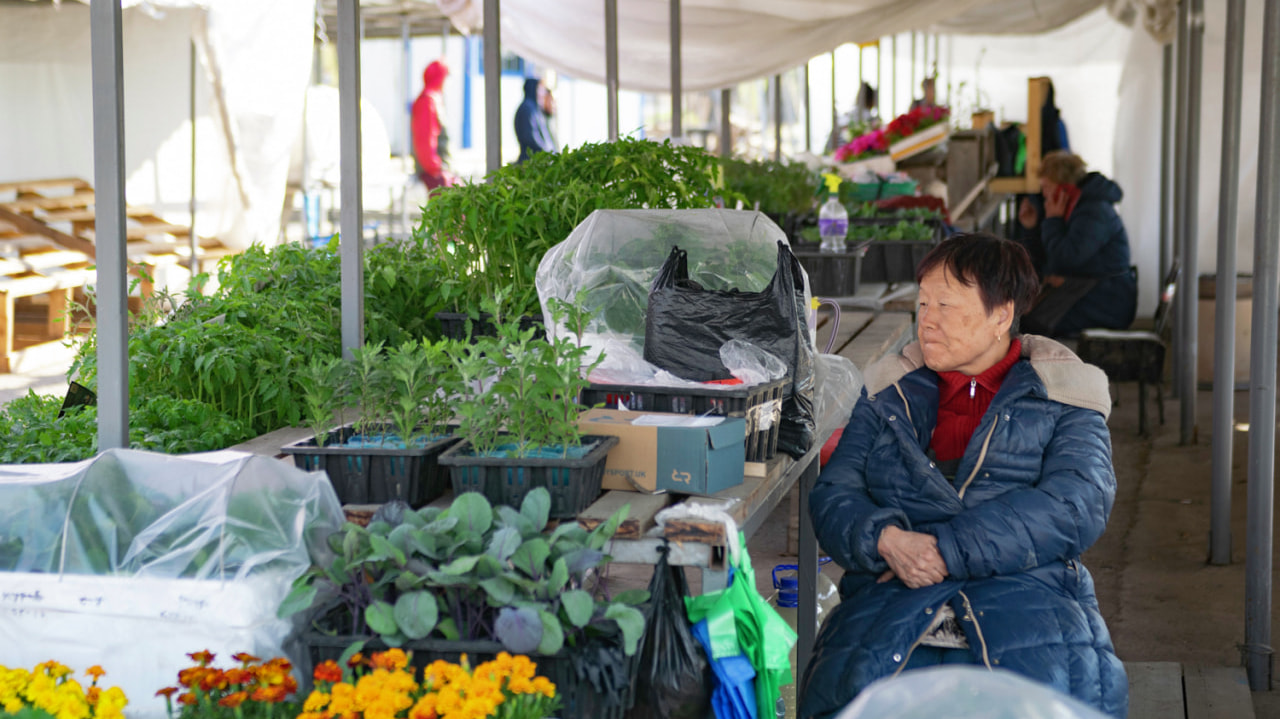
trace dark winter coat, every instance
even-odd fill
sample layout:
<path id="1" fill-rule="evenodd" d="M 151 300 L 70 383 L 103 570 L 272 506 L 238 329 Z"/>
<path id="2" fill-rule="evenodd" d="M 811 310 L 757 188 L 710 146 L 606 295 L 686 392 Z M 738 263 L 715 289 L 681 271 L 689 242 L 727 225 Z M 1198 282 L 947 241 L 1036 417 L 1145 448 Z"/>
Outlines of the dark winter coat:
<path id="1" fill-rule="evenodd" d="M 540 81 L 535 78 L 527 78 L 524 84 L 524 99 L 519 106 L 516 113 L 514 123 L 515 130 L 520 147 L 520 154 L 517 162 L 521 163 L 537 152 L 556 150 L 546 119 L 539 104 L 538 91 Z"/>
<path id="2" fill-rule="evenodd" d="M 918 343 L 870 367 L 866 386 L 840 442 L 810 495 L 810 509 L 821 548 L 846 570 L 840 585 L 842 602 L 823 624 L 800 691 L 800 718 L 833 718 L 867 684 L 902 670 L 944 603 L 953 607 L 977 663 L 1011 670 L 1042 682 L 1119 718 L 1127 713 L 1128 689 L 1123 665 L 1116 655 L 1097 605 L 1092 579 L 1078 557 L 1101 536 L 1113 504 L 1116 485 L 1106 418 L 1111 403 L 1106 376 L 1051 339 L 1024 334 L 1022 359 L 1012 367 L 967 447 L 953 485 L 925 454 L 938 413 L 938 375 L 924 366 Z M 949 576 L 939 584 L 910 590 L 900 580 L 876 581 L 889 567 L 877 550 L 878 535 L 889 524 L 935 536 Z"/>
<path id="3" fill-rule="evenodd" d="M 1044 274 L 1099 279 L 1098 283 L 1073 306 L 1054 329 L 1055 336 L 1078 334 L 1082 329 L 1095 328 L 1124 329 L 1133 322 L 1137 301 L 1137 283 L 1132 274 L 1129 243 L 1123 223 L 1113 205 L 1124 197 L 1118 184 L 1098 173 L 1090 173 L 1078 183 L 1081 194 L 1069 218 L 1044 218 L 1041 227 L 1041 239 L 1045 253 Z"/>

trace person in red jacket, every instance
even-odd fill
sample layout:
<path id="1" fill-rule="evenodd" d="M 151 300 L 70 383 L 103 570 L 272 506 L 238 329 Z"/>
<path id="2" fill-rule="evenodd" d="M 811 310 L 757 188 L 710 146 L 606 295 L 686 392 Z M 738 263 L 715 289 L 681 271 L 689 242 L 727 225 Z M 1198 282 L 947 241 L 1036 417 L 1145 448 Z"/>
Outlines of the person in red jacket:
<path id="1" fill-rule="evenodd" d="M 411 118 L 413 150 L 419 178 L 429 190 L 452 185 L 454 180 L 444 167 L 439 151 L 439 143 L 442 130 L 438 110 L 439 96 L 448 73 L 447 67 L 440 59 L 432 62 L 425 68 L 423 76 L 424 88 L 412 106 Z"/>

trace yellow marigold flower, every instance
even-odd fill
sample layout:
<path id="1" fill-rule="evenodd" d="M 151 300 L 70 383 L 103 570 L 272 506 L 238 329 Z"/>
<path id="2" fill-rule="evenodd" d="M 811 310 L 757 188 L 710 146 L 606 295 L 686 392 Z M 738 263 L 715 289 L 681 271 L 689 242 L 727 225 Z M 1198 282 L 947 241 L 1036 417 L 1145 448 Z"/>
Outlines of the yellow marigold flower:
<path id="1" fill-rule="evenodd" d="M 556 685 L 545 677 L 538 676 L 533 679 L 532 683 L 534 690 L 549 698 L 554 698 L 556 694 Z"/>
<path id="2" fill-rule="evenodd" d="M 309 713 L 318 711 L 328 706 L 330 701 L 330 695 L 326 693 L 318 691 L 313 691 L 307 698 L 304 703 L 303 710 Z"/>
<path id="3" fill-rule="evenodd" d="M 111 687 L 104 692 L 100 698 L 95 713 L 96 719 L 123 719 L 123 709 L 128 703 L 127 697 L 119 687 Z"/>
<path id="4" fill-rule="evenodd" d="M 434 719 L 438 716 L 437 711 L 437 695 L 433 693 L 427 693 L 419 699 L 410 711 L 410 719 Z"/>
<path id="5" fill-rule="evenodd" d="M 408 665 L 408 658 L 404 651 L 398 648 L 392 648 L 382 652 L 376 653 L 372 656 L 371 663 L 374 668 L 382 668 L 397 671 L 404 668 Z"/>
<path id="6" fill-rule="evenodd" d="M 95 682 L 107 672 L 99 665 L 93 665 L 86 670 L 85 673 L 94 679 Z"/>
<path id="7" fill-rule="evenodd" d="M 332 713 L 344 715 L 353 711 L 355 699 L 355 688 L 349 684 L 343 683 L 339 683 L 332 686 L 330 709 Z"/>

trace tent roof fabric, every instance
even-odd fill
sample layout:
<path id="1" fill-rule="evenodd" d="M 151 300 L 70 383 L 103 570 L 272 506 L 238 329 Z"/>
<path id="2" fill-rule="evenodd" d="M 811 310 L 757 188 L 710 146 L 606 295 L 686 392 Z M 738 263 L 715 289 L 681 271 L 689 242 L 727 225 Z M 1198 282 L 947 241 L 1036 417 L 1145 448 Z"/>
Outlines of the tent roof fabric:
<path id="1" fill-rule="evenodd" d="M 810 59 L 846 43 L 865 42 L 911 30 L 964 34 L 1038 33 L 1057 28 L 1103 5 L 1103 0 L 798 0 L 782 3 L 771 0 L 683 0 L 681 7 L 682 29 L 682 84 L 686 91 L 715 89 L 793 69 Z M 604 82 L 604 3 L 599 0 L 564 0 L 552 4 L 541 0 L 502 0 L 501 42 L 504 48 L 575 78 Z M 620 86 L 633 90 L 659 92 L 670 91 L 669 0 L 627 0 L 618 4 Z M 483 0 L 438 0 L 440 9 L 460 28 L 474 31 L 481 23 Z"/>

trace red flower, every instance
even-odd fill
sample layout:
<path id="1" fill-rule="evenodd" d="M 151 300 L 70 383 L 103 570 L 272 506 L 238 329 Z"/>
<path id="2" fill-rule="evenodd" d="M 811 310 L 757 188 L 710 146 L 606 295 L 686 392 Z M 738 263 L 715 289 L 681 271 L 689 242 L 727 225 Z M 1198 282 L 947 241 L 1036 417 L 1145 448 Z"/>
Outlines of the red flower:
<path id="1" fill-rule="evenodd" d="M 201 651 L 187 654 L 187 655 L 201 667 L 207 666 L 214 660 L 215 655 L 206 650 L 201 650 Z"/>
<path id="2" fill-rule="evenodd" d="M 232 658 L 247 667 L 249 664 L 262 661 L 261 659 L 246 652 L 239 652 L 241 653 L 234 654 Z"/>
<path id="3" fill-rule="evenodd" d="M 320 681 L 334 683 L 340 682 L 343 677 L 343 671 L 334 660 L 327 660 L 314 668 L 313 676 L 316 681 Z"/>
<path id="4" fill-rule="evenodd" d="M 226 696 L 218 700 L 218 704 L 221 706 L 234 709 L 240 706 L 249 697 L 246 691 L 237 691 Z"/>
<path id="5" fill-rule="evenodd" d="M 178 687 L 168 687 L 160 689 L 156 692 L 156 696 L 162 696 L 167 699 L 172 697 L 178 691 Z"/>

